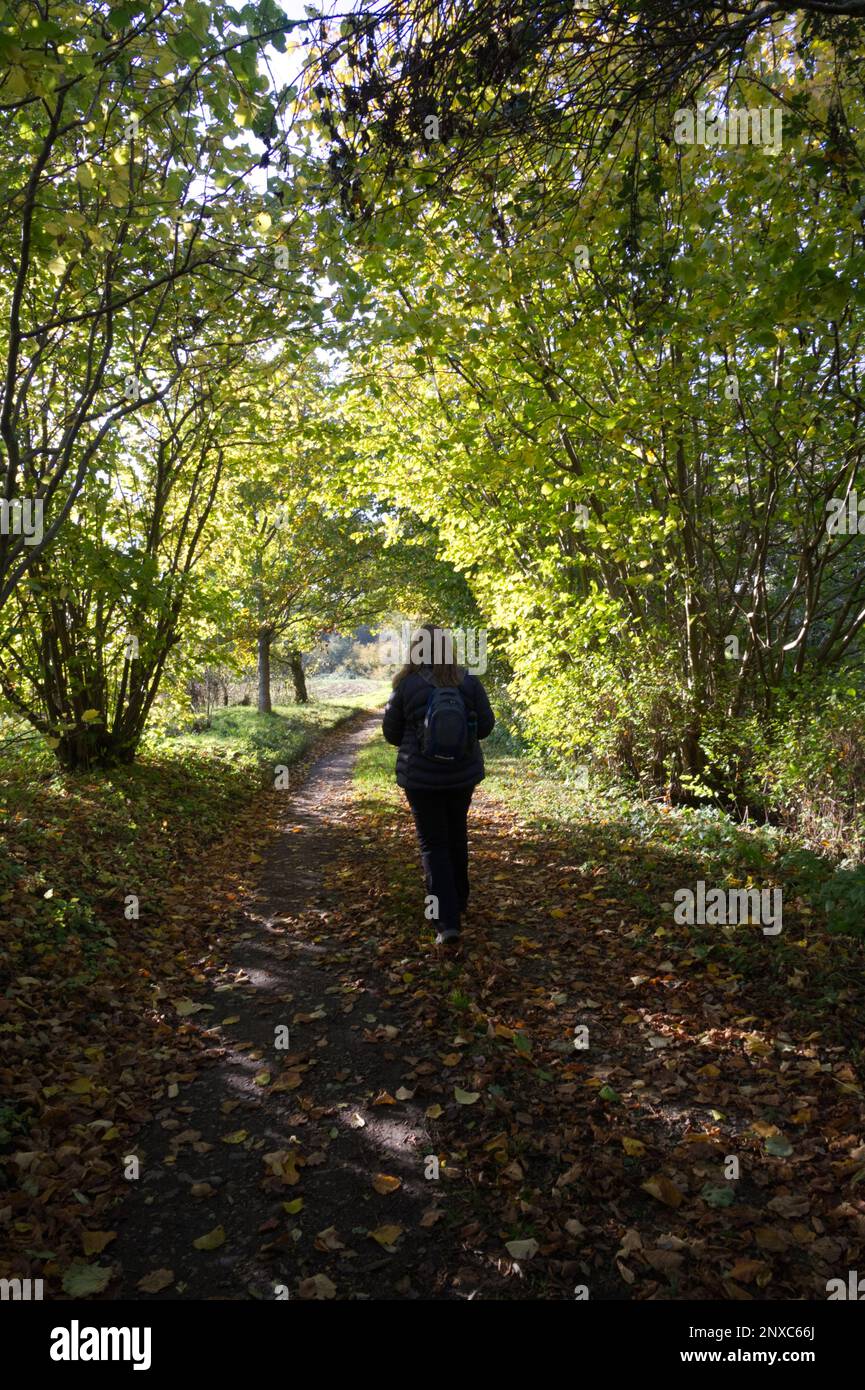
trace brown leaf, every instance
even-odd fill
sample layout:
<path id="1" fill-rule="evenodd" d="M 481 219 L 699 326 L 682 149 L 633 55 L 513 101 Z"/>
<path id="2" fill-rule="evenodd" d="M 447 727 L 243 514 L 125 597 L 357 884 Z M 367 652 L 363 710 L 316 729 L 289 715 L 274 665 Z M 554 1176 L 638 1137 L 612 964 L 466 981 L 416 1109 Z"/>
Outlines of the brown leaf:
<path id="1" fill-rule="evenodd" d="M 302 1281 L 298 1287 L 299 1298 L 307 1300 L 327 1300 L 336 1298 L 336 1287 L 330 1279 L 324 1274 L 318 1274 Z"/>
<path id="2" fill-rule="evenodd" d="M 142 1278 L 137 1284 L 137 1288 L 146 1293 L 158 1293 L 174 1282 L 174 1271 L 169 1269 L 157 1269 Z"/>
<path id="3" fill-rule="evenodd" d="M 647 1180 L 641 1184 L 642 1189 L 669 1207 L 678 1208 L 683 1199 L 683 1195 L 671 1180 L 661 1173 Z"/>
<path id="4" fill-rule="evenodd" d="M 110 1242 L 116 1239 L 116 1232 L 82 1231 L 82 1249 L 86 1256 L 101 1253 Z"/>

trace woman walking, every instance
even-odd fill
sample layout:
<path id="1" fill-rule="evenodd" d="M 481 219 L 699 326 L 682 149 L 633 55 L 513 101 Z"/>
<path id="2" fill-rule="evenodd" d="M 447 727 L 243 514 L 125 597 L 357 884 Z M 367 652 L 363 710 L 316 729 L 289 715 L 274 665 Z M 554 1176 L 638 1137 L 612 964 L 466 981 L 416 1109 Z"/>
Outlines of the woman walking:
<path id="1" fill-rule="evenodd" d="M 412 809 L 420 847 L 427 891 L 432 899 L 432 915 L 438 924 L 437 945 L 459 943 L 461 914 L 466 910 L 469 895 L 467 815 L 474 788 L 486 775 L 479 740 L 488 736 L 496 722 L 482 681 L 453 662 L 453 635 L 445 629 L 426 624 L 413 635 L 408 661 L 393 679 L 393 691 L 385 710 L 382 728 L 385 740 L 399 748 L 395 775 Z"/>

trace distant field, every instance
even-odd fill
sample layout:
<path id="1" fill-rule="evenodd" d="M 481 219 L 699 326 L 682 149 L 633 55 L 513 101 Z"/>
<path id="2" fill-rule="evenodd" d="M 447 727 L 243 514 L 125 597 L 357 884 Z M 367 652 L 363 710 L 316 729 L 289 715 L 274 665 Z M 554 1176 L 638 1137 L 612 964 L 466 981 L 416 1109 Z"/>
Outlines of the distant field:
<path id="1" fill-rule="evenodd" d="M 366 708 L 374 708 L 386 701 L 390 690 L 390 682 L 362 677 L 354 678 L 327 676 L 309 679 L 307 683 L 310 695 L 313 699 L 328 703 L 333 701 L 355 705 Z"/>

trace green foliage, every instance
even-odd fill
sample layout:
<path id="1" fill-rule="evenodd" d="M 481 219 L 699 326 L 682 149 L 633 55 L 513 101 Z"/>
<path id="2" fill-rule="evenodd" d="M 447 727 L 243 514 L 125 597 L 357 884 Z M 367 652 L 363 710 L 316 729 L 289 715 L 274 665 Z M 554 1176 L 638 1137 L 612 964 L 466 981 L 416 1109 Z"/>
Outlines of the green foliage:
<path id="1" fill-rule="evenodd" d="M 322 732 L 335 726 L 355 713 L 358 706 L 346 703 L 312 703 L 308 705 L 274 710 L 272 714 L 264 715 L 249 707 L 229 707 L 213 711 L 208 727 L 200 733 L 186 734 L 166 741 L 163 747 L 190 751 L 193 755 L 203 751 L 213 757 L 230 761 L 233 767 L 249 771 L 258 770 L 265 778 L 268 785 L 272 785 L 274 764 L 290 765 L 298 760 Z"/>
<path id="2" fill-rule="evenodd" d="M 370 218 L 349 222 L 332 270 L 335 335 L 353 367 L 346 403 L 358 440 L 351 475 L 436 530 L 444 556 L 464 575 L 510 674 L 509 695 L 528 743 L 563 766 L 587 762 L 645 792 L 796 820 L 806 778 L 788 717 L 823 677 L 862 693 L 847 673 L 862 663 L 863 583 L 856 536 L 831 534 L 826 524 L 832 498 L 865 488 L 859 444 L 861 317 L 865 280 L 859 209 L 837 167 L 825 86 L 830 71 L 843 83 L 849 160 L 861 157 L 862 84 L 850 62 L 815 43 L 806 66 L 779 25 L 774 58 L 788 71 L 797 118 L 785 121 L 783 145 L 771 153 L 753 143 L 709 149 L 674 143 L 661 115 L 651 127 L 628 126 L 584 166 L 579 159 L 593 132 L 576 118 L 567 155 L 543 159 L 515 131 L 508 158 L 477 129 L 461 168 L 452 148 L 431 148 L 395 168 L 387 134 L 358 142 L 348 115 L 343 126 L 365 189 L 389 172 L 391 195 Z M 709 76 L 692 100 L 763 107 L 776 72 L 755 40 L 731 86 Z M 861 844 L 855 789 L 857 774 L 837 783 L 834 837 Z M 834 712 L 829 708 L 810 742 L 809 775 L 831 782 Z M 809 810 L 798 822 L 813 836 L 819 816 Z M 557 91 L 557 59 L 548 66 L 549 97 Z M 436 181 L 439 164 L 448 168 L 447 194 Z"/>
<path id="3" fill-rule="evenodd" d="M 865 937 L 865 865 L 859 864 L 850 868 L 838 868 L 825 887 L 823 894 L 823 906 L 827 916 L 829 931 Z"/>

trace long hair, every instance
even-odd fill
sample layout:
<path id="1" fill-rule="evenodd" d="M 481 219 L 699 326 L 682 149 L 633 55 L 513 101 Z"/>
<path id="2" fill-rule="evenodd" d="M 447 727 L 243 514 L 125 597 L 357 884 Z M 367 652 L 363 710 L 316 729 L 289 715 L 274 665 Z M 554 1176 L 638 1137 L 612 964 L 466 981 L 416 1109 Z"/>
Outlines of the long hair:
<path id="1" fill-rule="evenodd" d="M 451 631 L 431 624 L 423 624 L 412 635 L 407 662 L 392 679 L 395 690 L 410 673 L 419 671 L 421 667 L 429 667 L 434 685 L 444 687 L 458 687 L 466 673 L 454 662 L 454 640 Z"/>

